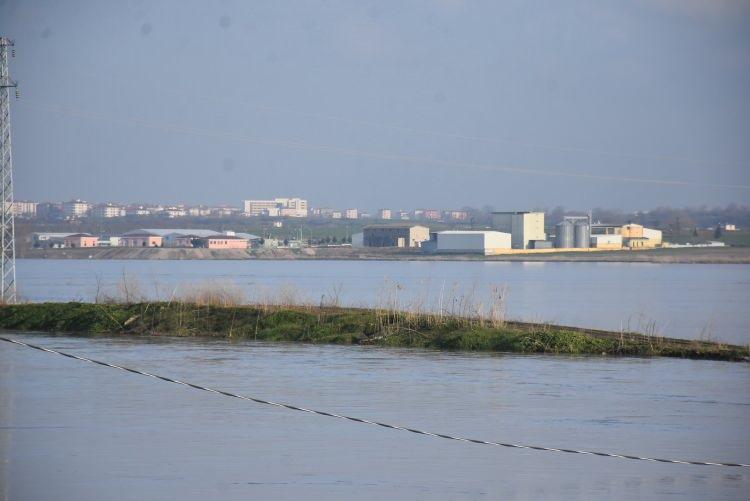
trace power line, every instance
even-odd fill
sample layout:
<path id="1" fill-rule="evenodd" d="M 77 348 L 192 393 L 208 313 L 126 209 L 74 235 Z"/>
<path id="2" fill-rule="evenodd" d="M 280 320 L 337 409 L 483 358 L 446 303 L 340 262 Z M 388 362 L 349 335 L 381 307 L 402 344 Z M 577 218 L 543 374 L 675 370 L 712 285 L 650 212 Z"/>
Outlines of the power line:
<path id="1" fill-rule="evenodd" d="M 221 139 L 284 148 L 347 156 L 351 156 L 448 168 L 470 169 L 494 172 L 504 172 L 546 176 L 578 178 L 602 181 L 611 181 L 646 184 L 744 190 L 750 190 L 750 185 L 707 183 L 702 183 L 680 180 L 605 175 L 523 167 L 519 166 L 444 160 L 428 157 L 378 152 L 335 146 L 299 142 L 280 139 L 271 139 L 225 131 L 216 131 L 175 124 L 153 122 L 141 119 L 125 118 L 65 106 L 36 103 L 25 100 L 25 106 L 35 109 L 88 119 L 101 120 L 165 132 Z"/>
<path id="2" fill-rule="evenodd" d="M 449 440 L 476 444 L 518 449 L 588 455 L 642 461 L 689 465 L 735 467 L 750 467 L 750 464 L 707 461 L 696 461 L 658 458 L 583 450 L 567 449 L 510 443 L 480 440 L 432 432 L 328 412 L 263 399 L 256 397 L 242 395 L 175 379 L 160 375 L 93 359 L 40 346 L 1 336 L 0 340 L 33 349 L 63 356 L 69 358 L 152 378 L 224 396 L 316 415 L 333 418 L 395 430 Z"/>

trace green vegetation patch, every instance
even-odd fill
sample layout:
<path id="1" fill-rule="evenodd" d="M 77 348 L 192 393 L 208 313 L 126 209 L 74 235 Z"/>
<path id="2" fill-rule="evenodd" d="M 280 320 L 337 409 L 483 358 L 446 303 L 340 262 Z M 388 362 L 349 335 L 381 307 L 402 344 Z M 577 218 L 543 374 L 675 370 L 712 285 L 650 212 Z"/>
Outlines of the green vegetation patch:
<path id="1" fill-rule="evenodd" d="M 514 322 L 491 322 L 484 320 L 368 309 L 273 306 L 216 306 L 174 302 L 168 303 L 100 304 L 72 303 L 42 303 L 0 306 L 0 328 L 8 330 L 61 332 L 87 334 L 206 336 L 257 340 L 412 347 L 446 350 L 592 355 L 662 356 L 724 360 L 748 360 L 750 348 L 716 343 L 654 337 L 633 333 L 620 333 Z"/>

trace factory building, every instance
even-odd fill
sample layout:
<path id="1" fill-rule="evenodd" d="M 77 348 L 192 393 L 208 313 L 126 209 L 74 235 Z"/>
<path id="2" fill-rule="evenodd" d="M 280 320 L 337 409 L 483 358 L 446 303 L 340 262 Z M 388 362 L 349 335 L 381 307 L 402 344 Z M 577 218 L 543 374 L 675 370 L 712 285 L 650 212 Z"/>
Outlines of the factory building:
<path id="1" fill-rule="evenodd" d="M 122 247 L 161 247 L 163 244 L 163 237 L 161 236 L 146 230 L 134 230 L 121 235 L 120 242 Z"/>
<path id="2" fill-rule="evenodd" d="M 429 240 L 429 228 L 421 225 L 368 225 L 363 228 L 363 245 L 367 247 L 420 247 L 422 242 Z"/>
<path id="3" fill-rule="evenodd" d="M 436 251 L 439 253 L 475 253 L 485 255 L 489 255 L 498 254 L 511 248 L 512 238 L 512 234 L 496 231 L 441 231 L 436 234 L 437 240 Z"/>
<path id="4" fill-rule="evenodd" d="M 213 248 L 221 249 L 226 248 L 247 248 L 249 243 L 255 242 L 260 240 L 259 236 L 246 233 L 236 233 L 232 231 L 227 231 L 221 232 L 205 229 L 170 229 L 149 228 L 136 230 L 143 234 L 149 234 L 161 238 L 161 242 L 158 246 L 177 248 L 188 248 L 192 247 Z M 127 236 L 134 232 L 123 234 L 123 237 Z M 127 246 L 133 246 L 123 242 L 122 245 Z"/>
<path id="5" fill-rule="evenodd" d="M 622 247 L 634 249 L 635 248 L 654 248 L 662 245 L 662 239 L 663 235 L 661 230 L 651 229 L 635 223 L 629 223 L 622 226 L 618 225 L 594 224 L 591 229 L 592 233 L 591 238 L 594 247 L 594 239 L 604 235 L 620 237 Z"/>
<path id="6" fill-rule="evenodd" d="M 64 242 L 64 246 L 68 248 L 72 248 L 95 247 L 98 245 L 98 237 L 92 235 L 87 233 L 77 233 L 65 237 Z"/>
<path id="7" fill-rule="evenodd" d="M 37 232 L 32 235 L 32 244 L 34 248 L 59 248 L 65 246 L 65 239 L 74 234 L 72 233 L 46 232 Z"/>
<path id="8" fill-rule="evenodd" d="M 546 240 L 546 235 L 544 227 L 544 212 L 517 211 L 492 212 L 492 225 L 495 230 L 506 233 L 510 233 L 512 237 L 512 249 L 527 249 L 532 247 L 531 241 L 542 241 Z"/>
<path id="9" fill-rule="evenodd" d="M 193 242 L 195 247 L 211 249 L 248 249 L 249 240 L 241 236 L 220 234 L 215 236 L 197 238 Z"/>
<path id="10" fill-rule="evenodd" d="M 613 234 L 592 234 L 591 237 L 591 247 L 599 249 L 610 249 L 615 250 L 622 249 L 623 245 L 623 240 L 621 235 Z"/>

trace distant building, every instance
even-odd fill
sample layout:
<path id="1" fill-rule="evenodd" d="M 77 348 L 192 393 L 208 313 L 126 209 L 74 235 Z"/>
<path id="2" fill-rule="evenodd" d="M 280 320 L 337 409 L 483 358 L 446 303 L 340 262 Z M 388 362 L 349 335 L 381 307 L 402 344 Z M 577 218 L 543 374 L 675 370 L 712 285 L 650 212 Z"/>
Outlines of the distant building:
<path id="1" fill-rule="evenodd" d="M 317 217 L 326 218 L 332 218 L 333 214 L 335 211 L 333 208 L 325 207 L 321 208 L 317 208 L 313 211 L 313 215 Z"/>
<path id="2" fill-rule="evenodd" d="M 469 212 L 462 210 L 451 210 L 443 212 L 443 217 L 445 220 L 456 221 L 467 221 L 469 218 Z"/>
<path id="3" fill-rule="evenodd" d="M 352 209 L 346 209 L 344 212 L 344 218 L 346 219 L 350 219 L 354 220 L 359 218 L 359 213 L 358 209 L 354 208 L 350 208 Z"/>
<path id="4" fill-rule="evenodd" d="M 618 234 L 593 234 L 590 236 L 591 240 L 591 247 L 601 249 L 612 249 L 614 250 L 623 248 L 623 240 L 622 235 Z"/>
<path id="5" fill-rule="evenodd" d="M 243 200 L 244 212 L 245 216 L 272 216 L 295 217 L 308 217 L 308 201 L 300 198 L 276 198 L 272 200 Z"/>
<path id="6" fill-rule="evenodd" d="M 534 240 L 546 241 L 546 235 L 544 227 L 544 212 L 517 211 L 492 212 L 492 225 L 495 230 L 512 234 L 512 248 L 517 249 L 526 249 L 530 248 L 530 242 Z"/>
<path id="7" fill-rule="evenodd" d="M 628 223 L 620 228 L 619 234 L 622 236 L 624 246 L 630 248 L 652 248 L 662 245 L 662 232 L 659 230 L 646 228 L 641 225 L 632 223 Z"/>
<path id="8" fill-rule="evenodd" d="M 34 248 L 54 248 L 63 247 L 65 244 L 65 239 L 75 233 L 46 232 L 37 232 L 32 234 L 32 244 Z"/>
<path id="9" fill-rule="evenodd" d="M 189 207 L 187 211 L 189 217 L 204 217 L 212 215 L 212 209 L 208 207 L 200 206 L 195 207 Z"/>
<path id="10" fill-rule="evenodd" d="M 500 253 L 511 248 L 512 234 L 496 231 L 442 231 L 437 233 L 437 247 L 436 249 L 438 253 L 473 253 L 485 255 L 491 255 Z"/>
<path id="11" fill-rule="evenodd" d="M 620 227 L 619 233 L 624 239 L 631 238 L 643 238 L 644 236 L 643 232 L 644 228 L 642 225 L 630 223 Z"/>
<path id="12" fill-rule="evenodd" d="M 331 214 L 331 218 L 334 219 L 342 219 L 342 212 L 340 211 L 333 211 Z"/>
<path id="13" fill-rule="evenodd" d="M 120 238 L 121 246 L 126 247 L 159 247 L 163 246 L 163 237 L 157 234 L 144 230 L 135 230 L 123 234 Z"/>
<path id="14" fill-rule="evenodd" d="M 232 207 L 215 207 L 210 210 L 210 215 L 221 217 L 229 217 L 233 216 L 239 212 L 241 212 L 237 209 Z"/>
<path id="15" fill-rule="evenodd" d="M 90 208 L 90 204 L 84 201 L 76 199 L 71 201 L 65 202 L 62 205 L 62 211 L 65 218 L 73 219 L 81 217 L 86 216 Z"/>
<path id="16" fill-rule="evenodd" d="M 663 234 L 661 230 L 659 230 L 643 227 L 643 237 L 648 239 L 655 246 L 661 246 L 663 238 Z"/>
<path id="17" fill-rule="evenodd" d="M 98 237 L 92 235 L 87 233 L 77 233 L 65 237 L 64 242 L 64 246 L 68 248 L 74 248 L 97 247 L 98 241 Z"/>
<path id="18" fill-rule="evenodd" d="M 143 206 L 128 206 L 126 209 L 126 216 L 147 216 L 151 215 L 152 211 L 148 208 Z"/>
<path id="19" fill-rule="evenodd" d="M 160 212 L 161 215 L 165 215 L 169 218 L 175 218 L 184 217 L 188 215 L 187 210 L 183 207 L 178 206 L 169 207 L 163 208 Z"/>
<path id="20" fill-rule="evenodd" d="M 11 211 L 15 217 L 27 217 L 29 218 L 36 217 L 37 213 L 37 209 L 38 203 L 34 202 L 24 201 L 14 201 L 11 206 Z"/>
<path id="21" fill-rule="evenodd" d="M 249 244 L 249 239 L 235 235 L 217 235 L 198 239 L 196 243 L 196 247 L 212 249 L 247 249 Z"/>
<path id="22" fill-rule="evenodd" d="M 420 247 L 422 242 L 429 240 L 429 228 L 419 225 L 402 225 L 368 225 L 363 228 L 363 245 L 369 247 Z"/>
<path id="23" fill-rule="evenodd" d="M 723 223 L 722 227 L 724 231 L 737 231 L 736 225 L 735 224 L 731 224 L 728 223 L 724 224 Z"/>
<path id="24" fill-rule="evenodd" d="M 440 220 L 441 216 L 440 210 L 432 209 L 418 209 L 414 211 L 414 215 L 415 219 L 422 219 L 427 220 L 436 221 Z"/>
<path id="25" fill-rule="evenodd" d="M 100 247 L 117 247 L 121 245 L 120 238 L 119 236 L 103 236 L 99 238 L 97 245 Z"/>
<path id="26" fill-rule="evenodd" d="M 390 209 L 380 209 L 378 213 L 378 215 L 379 219 L 384 220 L 390 220 L 392 217 L 392 213 Z"/>
<path id="27" fill-rule="evenodd" d="M 109 203 L 94 206 L 89 212 L 91 217 L 98 218 L 111 218 L 124 217 L 126 214 L 126 210 L 119 206 Z"/>

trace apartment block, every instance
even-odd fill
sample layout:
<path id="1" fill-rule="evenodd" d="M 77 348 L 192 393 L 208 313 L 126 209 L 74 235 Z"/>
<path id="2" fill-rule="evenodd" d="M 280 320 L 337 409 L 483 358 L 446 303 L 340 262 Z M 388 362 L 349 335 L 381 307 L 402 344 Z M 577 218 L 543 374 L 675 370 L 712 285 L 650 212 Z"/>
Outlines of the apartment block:
<path id="1" fill-rule="evenodd" d="M 90 204 L 84 201 L 76 199 L 71 201 L 65 202 L 62 205 L 62 210 L 64 217 L 69 218 L 76 218 L 81 217 L 87 215 L 90 208 Z"/>

